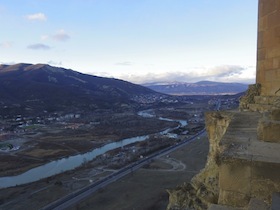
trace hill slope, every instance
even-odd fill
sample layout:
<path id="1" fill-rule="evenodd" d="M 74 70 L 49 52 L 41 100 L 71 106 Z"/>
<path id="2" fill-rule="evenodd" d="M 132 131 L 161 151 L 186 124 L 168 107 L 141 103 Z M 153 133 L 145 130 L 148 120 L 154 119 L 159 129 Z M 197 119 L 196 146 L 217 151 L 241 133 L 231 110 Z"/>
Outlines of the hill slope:
<path id="1" fill-rule="evenodd" d="M 93 76 L 84 74 L 71 70 L 51 66 L 43 64 L 38 64 L 34 65 L 30 64 L 18 64 L 14 65 L 0 65 L 0 107 L 7 109 L 8 104 L 23 110 L 38 110 L 57 111 L 66 109 L 85 109 L 108 108 L 117 107 L 124 103 L 129 104 L 133 103 L 133 97 L 141 95 L 158 94 L 150 89 L 124 81 L 116 79 Z"/>
<path id="2" fill-rule="evenodd" d="M 174 82 L 176 83 L 160 84 L 145 84 L 143 85 L 147 87 L 158 92 L 159 92 L 172 95 L 218 95 L 231 94 L 235 94 L 246 91 L 248 87 L 248 85 L 239 83 L 225 83 L 206 81 L 200 81 L 202 82 L 192 83 L 180 83 Z"/>

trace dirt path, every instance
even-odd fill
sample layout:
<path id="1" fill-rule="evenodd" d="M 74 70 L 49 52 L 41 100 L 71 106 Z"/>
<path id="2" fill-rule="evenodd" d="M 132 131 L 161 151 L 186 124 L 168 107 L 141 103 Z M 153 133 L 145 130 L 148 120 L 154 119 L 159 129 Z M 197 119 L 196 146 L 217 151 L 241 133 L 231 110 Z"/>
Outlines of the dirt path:
<path id="1" fill-rule="evenodd" d="M 157 160 L 160 161 L 169 165 L 173 167 L 170 169 L 164 169 L 158 168 L 160 169 L 155 169 L 153 170 L 164 171 L 184 171 L 186 167 L 186 165 L 181 161 L 177 159 L 173 158 L 166 157 L 162 157 Z"/>

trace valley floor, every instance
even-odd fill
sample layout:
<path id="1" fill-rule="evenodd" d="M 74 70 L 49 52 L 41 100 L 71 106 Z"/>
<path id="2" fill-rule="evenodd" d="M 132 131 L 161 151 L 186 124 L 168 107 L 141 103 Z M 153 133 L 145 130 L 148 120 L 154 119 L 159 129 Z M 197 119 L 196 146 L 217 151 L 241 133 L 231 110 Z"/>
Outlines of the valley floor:
<path id="1" fill-rule="evenodd" d="M 133 209 L 138 210 L 157 210 L 166 209 L 168 201 L 168 194 L 166 189 L 170 189 L 184 182 L 187 182 L 204 167 L 209 148 L 207 137 L 204 136 L 179 149 L 167 156 L 162 157 L 141 169 L 100 190 L 84 201 L 71 208 L 71 210 L 88 210 L 92 209 L 96 210 L 113 209 L 129 210 Z M 112 173 L 114 170 L 105 169 L 103 170 L 94 170 L 90 167 L 81 167 L 81 168 L 53 177 L 48 180 L 37 182 L 34 184 L 5 189 L 0 191 L 2 198 L 9 197 L 9 201 L 1 205 L 1 209 L 6 210 L 10 209 L 19 210 L 24 209 L 28 206 L 28 210 L 34 210 L 47 204 L 68 193 L 72 190 L 77 189 L 88 184 L 89 180 Z M 16 196 L 16 199 L 11 198 Z"/>
<path id="2" fill-rule="evenodd" d="M 149 165 L 132 174 L 127 176 L 119 181 L 112 184 L 104 188 L 84 201 L 72 208 L 71 210 L 88 210 L 92 209 L 99 210 L 109 209 L 136 210 L 162 210 L 166 209 L 168 202 L 168 194 L 166 190 L 173 188 L 177 185 L 187 182 L 204 167 L 204 166 L 208 152 L 208 140 L 206 136 L 195 141 L 176 151 L 167 156 L 158 159 Z"/>

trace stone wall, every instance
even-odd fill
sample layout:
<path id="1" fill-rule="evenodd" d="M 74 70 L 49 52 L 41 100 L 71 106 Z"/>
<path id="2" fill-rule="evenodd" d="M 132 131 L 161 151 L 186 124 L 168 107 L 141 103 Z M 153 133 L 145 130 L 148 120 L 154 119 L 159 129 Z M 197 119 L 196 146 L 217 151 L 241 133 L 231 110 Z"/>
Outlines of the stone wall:
<path id="1" fill-rule="evenodd" d="M 257 70 L 257 83 L 261 83 L 261 95 L 270 96 L 280 96 L 280 0 L 259 0 L 258 30 Z"/>

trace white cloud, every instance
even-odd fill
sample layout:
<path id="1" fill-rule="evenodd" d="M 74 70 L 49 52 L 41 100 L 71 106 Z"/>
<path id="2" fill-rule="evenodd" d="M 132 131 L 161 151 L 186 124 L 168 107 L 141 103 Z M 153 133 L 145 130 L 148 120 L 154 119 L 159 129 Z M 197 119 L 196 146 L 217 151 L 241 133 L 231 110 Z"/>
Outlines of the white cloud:
<path id="1" fill-rule="evenodd" d="M 58 31 L 51 37 L 55 40 L 58 41 L 68 41 L 66 40 L 70 39 L 70 35 L 67 33 L 66 33 L 64 29 L 62 29 Z"/>
<path id="2" fill-rule="evenodd" d="M 5 48 L 11 48 L 13 45 L 13 43 L 8 41 L 6 42 L 4 42 L 0 43 L 0 47 Z"/>
<path id="3" fill-rule="evenodd" d="M 27 47 L 28 49 L 37 50 L 49 50 L 50 48 L 50 46 L 44 44 L 39 43 L 37 44 L 28 45 Z"/>
<path id="4" fill-rule="evenodd" d="M 0 62 L 0 65 L 13 65 L 17 63 L 13 61 L 12 61 L 8 62 Z"/>
<path id="5" fill-rule="evenodd" d="M 206 67 L 196 67 L 189 69 L 185 71 L 175 71 L 160 73 L 135 74 L 124 74 L 116 76 L 116 77 L 139 84 L 158 82 L 195 82 L 205 80 L 221 82 L 233 82 L 250 83 L 254 83 L 255 77 L 255 67 L 246 67 L 235 65 L 222 65 L 224 66 Z"/>
<path id="6" fill-rule="evenodd" d="M 46 21 L 47 19 L 46 15 L 42 13 L 37 13 L 33 14 L 30 14 L 25 16 L 28 20 L 32 20 L 33 22 L 33 20 L 40 21 Z"/>
<path id="7" fill-rule="evenodd" d="M 132 62 L 126 61 L 122 62 L 115 63 L 115 65 L 124 66 L 129 66 L 133 65 Z"/>
<path id="8" fill-rule="evenodd" d="M 48 35 L 42 35 L 41 38 L 42 41 L 44 41 L 50 38 L 49 37 Z"/>
<path id="9" fill-rule="evenodd" d="M 58 62 L 50 60 L 50 61 L 47 62 L 47 64 L 54 66 L 62 66 L 62 62 L 60 61 Z"/>

